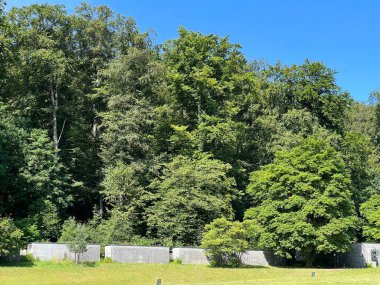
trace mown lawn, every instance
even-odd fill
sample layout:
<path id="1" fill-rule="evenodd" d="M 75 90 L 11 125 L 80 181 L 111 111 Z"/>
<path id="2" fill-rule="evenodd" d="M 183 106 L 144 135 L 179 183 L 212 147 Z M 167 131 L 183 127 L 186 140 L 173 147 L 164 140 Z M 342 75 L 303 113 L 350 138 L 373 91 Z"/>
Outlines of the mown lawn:
<path id="1" fill-rule="evenodd" d="M 207 266 L 195 265 L 180 265 L 176 264 L 162 265 L 135 264 L 99 263 L 92 266 L 77 266 L 67 262 L 36 262 L 32 265 L 0 267 L 0 285 L 67 285 L 71 284 L 106 285 L 156 285 L 157 278 L 161 278 L 163 285 L 187 285 L 200 284 L 209 285 L 224 284 L 228 285 L 279 284 L 299 285 L 304 284 L 348 284 L 369 285 L 380 284 L 380 269 L 301 269 L 279 268 L 255 268 L 229 269 L 211 268 Z M 316 277 L 311 277 L 311 271 L 316 271 Z"/>

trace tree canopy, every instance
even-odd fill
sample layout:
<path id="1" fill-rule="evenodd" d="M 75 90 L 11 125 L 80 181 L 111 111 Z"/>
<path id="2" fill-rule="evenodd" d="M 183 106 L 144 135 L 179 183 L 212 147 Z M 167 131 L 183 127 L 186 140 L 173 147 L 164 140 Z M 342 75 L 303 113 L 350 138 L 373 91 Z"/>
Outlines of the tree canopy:
<path id="1" fill-rule="evenodd" d="M 106 6 L 92 6 L 84 2 L 71 13 L 62 5 L 37 4 L 16 8 L 4 9 L 4 0 L 0 3 L 0 217 L 8 219 L 23 231 L 22 242 L 65 240 L 71 225 L 83 224 L 90 242 L 180 245 L 200 245 L 206 229 L 210 247 L 218 244 L 213 235 L 217 227 L 239 229 L 249 223 L 248 234 L 241 239 L 256 237 L 257 246 L 274 250 L 276 254 L 289 257 L 300 251 L 310 263 L 313 253 L 334 253 L 347 251 L 353 241 L 379 240 L 378 205 L 380 190 L 380 107 L 378 90 L 371 93 L 371 104 L 357 103 L 335 80 L 335 71 L 321 62 L 306 60 L 300 64 L 286 65 L 279 63 L 274 65 L 247 59 L 238 43 L 231 42 L 230 38 L 211 34 L 206 35 L 179 27 L 177 37 L 159 45 L 155 45 L 151 31 L 141 31 L 133 18 L 116 13 Z"/>

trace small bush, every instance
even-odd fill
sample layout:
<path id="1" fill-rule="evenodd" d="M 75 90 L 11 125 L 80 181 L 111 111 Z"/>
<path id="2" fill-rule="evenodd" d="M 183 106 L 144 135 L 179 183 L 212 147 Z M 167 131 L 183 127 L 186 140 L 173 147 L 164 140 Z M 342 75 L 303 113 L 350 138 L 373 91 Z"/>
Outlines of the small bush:
<path id="1" fill-rule="evenodd" d="M 21 261 L 24 262 L 33 263 L 37 260 L 33 257 L 33 255 L 29 253 L 24 256 L 21 256 Z"/>
<path id="2" fill-rule="evenodd" d="M 202 246 L 211 265 L 217 267 L 238 267 L 242 266 L 241 256 L 251 245 L 252 231 L 254 231 L 254 227 L 251 223 L 247 222 L 242 223 L 237 221 L 235 222 L 231 222 L 224 218 L 220 218 L 215 220 L 210 224 L 205 227 L 206 232 L 204 233 L 202 241 Z"/>
<path id="3" fill-rule="evenodd" d="M 0 258 L 5 258 L 14 254 L 18 253 L 22 247 L 23 243 L 22 239 L 23 235 L 22 231 L 16 227 L 11 219 L 7 218 L 0 218 Z"/>
<path id="4" fill-rule="evenodd" d="M 176 258 L 172 260 L 172 263 L 175 264 L 182 264 L 182 260 L 180 258 Z"/>
<path id="5" fill-rule="evenodd" d="M 108 257 L 106 257 L 103 259 L 103 263 L 113 263 L 113 262 L 112 258 Z"/>

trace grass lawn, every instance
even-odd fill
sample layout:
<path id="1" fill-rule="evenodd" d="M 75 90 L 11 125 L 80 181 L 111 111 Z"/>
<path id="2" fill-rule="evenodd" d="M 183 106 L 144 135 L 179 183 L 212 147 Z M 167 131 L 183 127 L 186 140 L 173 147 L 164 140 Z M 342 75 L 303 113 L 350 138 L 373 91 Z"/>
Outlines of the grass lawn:
<path id="1" fill-rule="evenodd" d="M 285 284 L 293 285 L 308 284 L 352 284 L 369 285 L 380 284 L 380 269 L 301 269 L 279 268 L 256 268 L 228 269 L 212 268 L 200 265 L 180 265 L 176 264 L 160 265 L 137 264 L 98 263 L 93 266 L 77 266 L 69 262 L 35 262 L 34 264 L 15 266 L 0 266 L 0 285 L 67 285 L 71 284 L 106 285 L 156 285 L 157 278 L 162 278 L 162 285 L 191 285 L 200 284 L 209 285 L 224 284 L 228 285 Z M 311 271 L 316 271 L 316 277 L 311 277 Z"/>

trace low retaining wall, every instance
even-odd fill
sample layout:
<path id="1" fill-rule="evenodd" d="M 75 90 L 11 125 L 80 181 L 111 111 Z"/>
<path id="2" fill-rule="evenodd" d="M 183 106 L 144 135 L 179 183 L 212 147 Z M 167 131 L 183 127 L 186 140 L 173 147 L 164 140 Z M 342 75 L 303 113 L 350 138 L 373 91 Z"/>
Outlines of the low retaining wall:
<path id="1" fill-rule="evenodd" d="M 368 263 L 374 266 L 380 266 L 380 243 L 357 243 L 352 245 L 351 251 L 347 253 L 338 255 L 337 257 L 338 265 L 342 267 L 347 267 L 360 268 L 367 267 Z M 371 255 L 373 250 L 375 253 L 373 258 Z"/>
<path id="2" fill-rule="evenodd" d="M 105 257 L 110 257 L 113 261 L 123 263 L 160 263 L 164 264 L 169 263 L 170 259 L 169 254 L 169 247 L 144 246 L 131 246 L 115 245 L 105 246 Z"/>
<path id="3" fill-rule="evenodd" d="M 51 260 L 62 260 L 66 259 L 75 260 L 75 253 L 71 252 L 66 244 L 58 243 L 30 243 L 27 249 L 27 253 L 32 255 L 35 258 L 42 261 Z M 84 262 L 95 262 L 100 261 L 100 245 L 91 244 L 87 246 L 87 251 L 83 253 L 79 254 L 79 261 Z"/>
<path id="4" fill-rule="evenodd" d="M 268 251 L 256 250 L 250 250 L 245 252 L 242 256 L 242 260 L 243 264 L 255 266 L 275 266 L 284 265 L 285 263 L 285 259 L 281 257 L 275 256 L 272 252 Z"/>
<path id="5" fill-rule="evenodd" d="M 173 248 L 173 256 L 172 254 L 173 259 L 180 259 L 183 265 L 184 264 L 209 264 L 209 263 L 203 249 L 199 248 L 189 247 L 182 247 L 180 248 Z"/>
<path id="6" fill-rule="evenodd" d="M 272 253 L 268 251 L 254 250 L 250 250 L 242 255 L 242 260 L 243 264 L 255 266 L 276 266 L 285 264 L 284 258 L 278 257 Z M 173 259 L 177 258 L 181 260 L 183 264 L 209 264 L 203 249 L 199 248 L 190 248 L 183 247 L 179 248 L 173 248 Z"/>

